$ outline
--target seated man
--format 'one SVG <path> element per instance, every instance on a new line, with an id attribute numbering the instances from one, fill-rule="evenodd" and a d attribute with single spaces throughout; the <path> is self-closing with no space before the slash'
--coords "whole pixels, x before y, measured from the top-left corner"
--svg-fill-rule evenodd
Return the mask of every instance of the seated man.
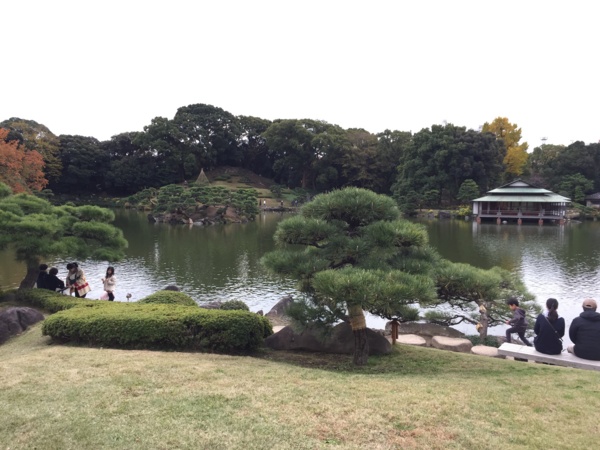
<path id="1" fill-rule="evenodd" d="M 569 336 L 574 345 L 568 346 L 568 351 L 583 359 L 596 360 L 600 360 L 600 313 L 596 313 L 597 305 L 595 300 L 591 299 L 587 299 L 582 302 L 583 311 L 580 316 L 574 319 L 569 330 Z"/>
<path id="2" fill-rule="evenodd" d="M 62 292 L 65 288 L 65 284 L 62 280 L 57 277 L 58 272 L 57 268 L 54 267 L 50 269 L 48 277 L 46 279 L 45 288 L 57 292 Z"/>

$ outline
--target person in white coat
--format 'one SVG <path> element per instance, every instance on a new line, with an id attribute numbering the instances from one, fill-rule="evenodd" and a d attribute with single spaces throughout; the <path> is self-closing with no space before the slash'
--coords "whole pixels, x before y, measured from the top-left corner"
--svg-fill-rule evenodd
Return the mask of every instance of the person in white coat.
<path id="1" fill-rule="evenodd" d="M 101 278 L 104 285 L 104 289 L 108 297 L 108 301 L 114 301 L 114 290 L 116 286 L 116 278 L 114 272 L 114 267 L 110 266 L 107 269 L 105 278 Z"/>

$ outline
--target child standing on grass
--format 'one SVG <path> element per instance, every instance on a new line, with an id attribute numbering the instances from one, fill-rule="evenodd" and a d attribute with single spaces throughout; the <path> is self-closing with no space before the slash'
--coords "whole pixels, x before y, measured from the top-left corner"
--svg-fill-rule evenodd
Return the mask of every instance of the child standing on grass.
<path id="1" fill-rule="evenodd" d="M 107 269 L 105 278 L 101 278 L 104 285 L 104 289 L 108 297 L 108 301 L 114 301 L 114 289 L 116 285 L 116 278 L 114 274 L 114 267 L 110 266 Z"/>
<path id="2" fill-rule="evenodd" d="M 512 326 L 506 330 L 506 342 L 511 343 L 511 333 L 517 333 L 519 337 L 524 344 L 528 346 L 533 346 L 525 336 L 525 332 L 527 327 L 526 311 L 519 307 L 519 302 L 516 298 L 512 297 L 506 302 L 513 313 L 513 318 L 505 323 Z"/>

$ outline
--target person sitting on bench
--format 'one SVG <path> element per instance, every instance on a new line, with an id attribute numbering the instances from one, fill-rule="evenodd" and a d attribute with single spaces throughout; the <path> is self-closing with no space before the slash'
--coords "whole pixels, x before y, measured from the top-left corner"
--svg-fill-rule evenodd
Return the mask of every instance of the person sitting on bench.
<path id="1" fill-rule="evenodd" d="M 600 360 L 600 313 L 596 313 L 597 305 L 595 300 L 591 299 L 587 299 L 582 302 L 583 311 L 580 316 L 574 319 L 569 330 L 569 336 L 573 344 L 568 347 L 568 351 L 583 359 L 596 360 Z"/>
<path id="2" fill-rule="evenodd" d="M 536 335 L 534 339 L 534 346 L 537 351 L 546 354 L 553 355 L 560 354 L 563 348 L 562 343 L 562 338 L 565 332 L 565 322 L 564 318 L 560 317 L 557 312 L 558 306 L 558 302 L 555 298 L 550 298 L 546 301 L 547 313 L 539 314 L 535 323 L 534 332 Z"/>

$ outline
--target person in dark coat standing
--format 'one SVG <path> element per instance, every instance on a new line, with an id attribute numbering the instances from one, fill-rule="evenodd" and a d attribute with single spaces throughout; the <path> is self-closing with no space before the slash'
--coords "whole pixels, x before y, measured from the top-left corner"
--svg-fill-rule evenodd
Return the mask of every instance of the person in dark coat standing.
<path id="1" fill-rule="evenodd" d="M 537 351 L 546 354 L 555 355 L 562 353 L 562 338 L 565 332 L 565 319 L 561 317 L 557 314 L 558 302 L 555 298 L 549 298 L 546 303 L 547 312 L 539 315 L 536 320 L 534 328 L 535 335 L 534 342 L 534 346 Z"/>
<path id="2" fill-rule="evenodd" d="M 42 263 L 39 267 L 39 273 L 36 282 L 36 287 L 41 289 L 45 289 L 46 288 L 45 284 L 48 276 L 48 265 Z"/>
<path id="3" fill-rule="evenodd" d="M 600 360 L 600 314 L 596 312 L 597 304 L 595 300 L 591 299 L 587 299 L 582 302 L 583 311 L 579 317 L 575 318 L 571 324 L 569 331 L 569 336 L 574 345 L 568 346 L 568 351 L 583 359 L 596 360 Z"/>

